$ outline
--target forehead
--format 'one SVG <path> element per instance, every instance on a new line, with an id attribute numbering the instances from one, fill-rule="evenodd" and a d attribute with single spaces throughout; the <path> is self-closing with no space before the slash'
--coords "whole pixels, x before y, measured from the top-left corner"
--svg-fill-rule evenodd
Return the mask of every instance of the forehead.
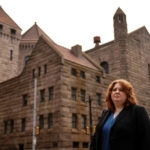
<path id="1" fill-rule="evenodd" d="M 122 84 L 120 83 L 115 83 L 113 87 L 114 88 L 122 88 Z"/>

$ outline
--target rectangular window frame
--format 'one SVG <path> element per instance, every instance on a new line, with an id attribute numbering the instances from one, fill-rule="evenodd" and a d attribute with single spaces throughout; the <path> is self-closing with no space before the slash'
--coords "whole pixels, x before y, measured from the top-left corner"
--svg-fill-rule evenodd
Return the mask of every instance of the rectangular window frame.
<path id="1" fill-rule="evenodd" d="M 48 128 L 53 128 L 53 113 L 49 113 L 48 116 Z"/>
<path id="2" fill-rule="evenodd" d="M 13 133 L 14 129 L 14 120 L 11 119 L 10 122 L 10 133 Z"/>
<path id="3" fill-rule="evenodd" d="M 83 80 L 84 79 L 86 78 L 85 73 L 84 71 L 80 71 L 80 76 Z"/>
<path id="4" fill-rule="evenodd" d="M 75 100 L 76 102 L 77 98 L 77 88 L 73 87 L 71 89 L 71 96 L 72 100 Z"/>
<path id="5" fill-rule="evenodd" d="M 40 102 L 44 102 L 45 100 L 45 89 L 41 89 L 43 90 L 40 90 Z"/>
<path id="6" fill-rule="evenodd" d="M 100 93 L 96 93 L 96 100 L 98 105 L 101 105 L 101 98 L 102 94 Z"/>
<path id="7" fill-rule="evenodd" d="M 22 118 L 21 121 L 21 131 L 24 132 L 26 128 L 26 118 Z"/>
<path id="8" fill-rule="evenodd" d="M 77 115 L 78 114 L 74 113 L 72 115 L 72 128 L 73 128 L 77 129 L 78 119 L 77 121 L 78 117 L 77 119 Z"/>
<path id="9" fill-rule="evenodd" d="M 86 115 L 82 115 L 81 118 L 81 128 L 85 130 L 86 128 L 86 126 L 87 122 L 86 124 L 87 120 Z"/>
<path id="10" fill-rule="evenodd" d="M 27 106 L 28 102 L 28 96 L 29 95 L 26 94 L 22 95 L 22 104 L 23 106 Z"/>
<path id="11" fill-rule="evenodd" d="M 49 100 L 53 100 L 54 96 L 54 86 L 50 86 L 52 87 L 49 87 L 48 92 L 49 90 Z"/>
<path id="12" fill-rule="evenodd" d="M 39 116 L 39 128 L 40 130 L 44 128 L 44 115 L 43 114 Z"/>
<path id="13" fill-rule="evenodd" d="M 80 101 L 85 102 L 86 100 L 86 91 L 83 89 L 81 89 L 80 92 Z"/>

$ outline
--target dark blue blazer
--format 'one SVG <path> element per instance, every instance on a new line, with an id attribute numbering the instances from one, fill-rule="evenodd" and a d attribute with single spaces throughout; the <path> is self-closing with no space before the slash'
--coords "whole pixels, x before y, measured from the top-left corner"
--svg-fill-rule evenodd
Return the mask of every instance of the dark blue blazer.
<path id="1" fill-rule="evenodd" d="M 146 111 L 142 106 L 133 105 L 131 106 L 125 107 L 120 113 L 116 119 L 111 129 L 110 134 L 110 150 L 150 150 L 150 122 L 149 117 Z M 103 126 L 103 125 L 109 116 L 111 112 L 107 110 L 105 110 L 104 112 L 103 110 L 102 116 L 99 121 L 97 125 L 95 134 L 93 137 L 92 142 L 91 140 L 90 150 L 101 150 L 101 130 Z"/>

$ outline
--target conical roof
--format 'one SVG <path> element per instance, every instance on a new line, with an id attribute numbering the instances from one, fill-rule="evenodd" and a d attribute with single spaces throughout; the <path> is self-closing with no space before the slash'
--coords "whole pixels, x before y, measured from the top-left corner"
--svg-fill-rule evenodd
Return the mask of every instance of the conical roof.
<path id="1" fill-rule="evenodd" d="M 6 24 L 14 28 L 20 29 L 21 31 L 21 28 L 14 22 L 2 8 L 0 5 L 0 23 Z"/>
<path id="2" fill-rule="evenodd" d="M 116 12 L 115 15 L 118 14 L 124 14 L 125 16 L 125 14 L 121 8 L 119 7 Z"/>

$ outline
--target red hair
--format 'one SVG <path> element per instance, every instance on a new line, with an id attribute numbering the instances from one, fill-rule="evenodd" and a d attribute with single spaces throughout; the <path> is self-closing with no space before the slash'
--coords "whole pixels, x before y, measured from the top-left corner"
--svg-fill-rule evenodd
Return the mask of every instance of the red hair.
<path id="1" fill-rule="evenodd" d="M 113 113 L 115 111 L 115 107 L 111 98 L 111 96 L 112 90 L 116 83 L 119 83 L 122 87 L 123 91 L 126 93 L 127 97 L 126 101 L 124 105 L 125 106 L 136 105 L 137 103 L 136 97 L 135 96 L 134 89 L 130 82 L 127 81 L 123 79 L 117 79 L 119 80 L 114 80 L 108 87 L 106 94 L 106 103 L 109 111 L 110 109 Z"/>

